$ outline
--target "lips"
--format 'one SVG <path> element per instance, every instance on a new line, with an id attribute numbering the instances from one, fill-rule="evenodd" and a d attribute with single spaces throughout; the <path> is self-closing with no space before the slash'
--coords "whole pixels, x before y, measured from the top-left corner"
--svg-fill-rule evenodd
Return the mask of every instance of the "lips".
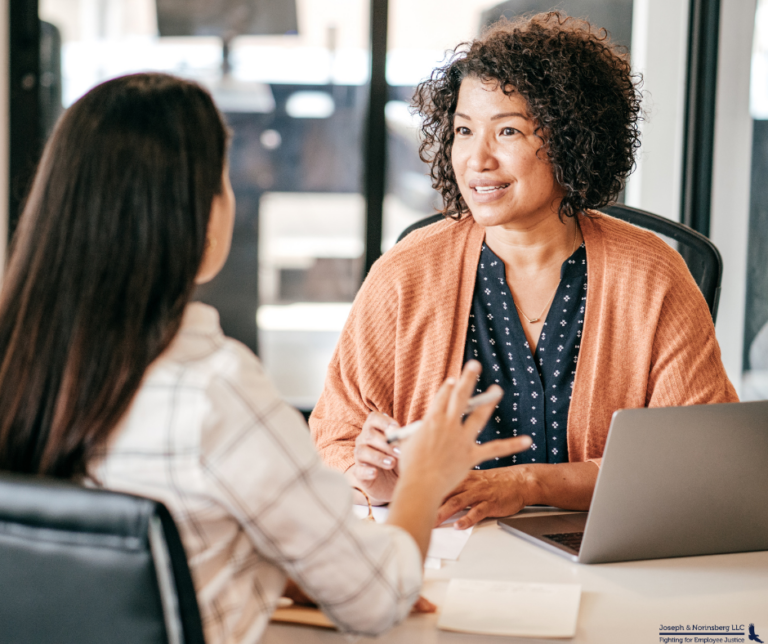
<path id="1" fill-rule="evenodd" d="M 511 183 L 488 178 L 474 179 L 468 182 L 468 186 L 471 192 L 471 200 L 474 205 L 489 204 L 504 199 L 510 188 Z"/>
<path id="2" fill-rule="evenodd" d="M 501 183 L 503 184 L 487 185 L 480 185 L 472 187 L 478 194 L 487 194 L 491 193 L 495 191 L 502 190 L 509 186 L 509 183 Z"/>

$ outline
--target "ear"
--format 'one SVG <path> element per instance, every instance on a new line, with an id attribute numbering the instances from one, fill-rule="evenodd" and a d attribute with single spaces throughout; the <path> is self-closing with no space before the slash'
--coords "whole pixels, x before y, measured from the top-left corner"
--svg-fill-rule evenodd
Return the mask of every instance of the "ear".
<path id="1" fill-rule="evenodd" d="M 227 167 L 225 168 L 222 180 L 222 191 L 213 197 L 207 230 L 205 248 L 202 260 L 195 280 L 197 284 L 207 283 L 217 275 L 225 263 L 229 253 L 234 222 L 235 206 L 235 200 L 229 179 Z"/>

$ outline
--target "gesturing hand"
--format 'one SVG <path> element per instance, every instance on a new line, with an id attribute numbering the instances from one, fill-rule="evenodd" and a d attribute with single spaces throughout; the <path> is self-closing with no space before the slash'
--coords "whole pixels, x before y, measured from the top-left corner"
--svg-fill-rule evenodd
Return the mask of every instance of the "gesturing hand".
<path id="1" fill-rule="evenodd" d="M 400 427 L 391 417 L 379 412 L 371 412 L 367 418 L 355 443 L 355 463 L 348 472 L 354 479 L 357 487 L 361 488 L 370 498 L 372 502 L 379 504 L 390 502 L 398 477 L 398 448 L 394 448 L 386 442 L 385 430 Z"/>
<path id="2" fill-rule="evenodd" d="M 462 481 L 473 466 L 484 461 L 524 450 L 531 446 L 531 439 L 527 436 L 492 441 L 484 444 L 477 444 L 477 434 L 485 425 L 493 409 L 503 393 L 497 385 L 488 389 L 491 400 L 465 416 L 470 396 L 475 388 L 482 365 L 473 360 L 466 364 L 459 379 L 448 378 L 434 397 L 419 429 L 400 444 L 399 464 L 400 476 L 391 502 L 388 523 L 403 528 L 412 535 L 425 558 L 428 548 L 433 524 L 440 502 Z"/>
<path id="3" fill-rule="evenodd" d="M 486 403 L 465 417 L 464 414 L 471 394 L 474 390 L 481 367 L 477 361 L 468 361 L 458 381 L 449 378 L 441 387 L 432 402 L 421 428 L 401 445 L 399 465 L 404 475 L 417 476 L 422 486 L 442 491 L 443 498 L 462 481 L 473 466 L 486 460 L 522 451 L 531 446 L 531 439 L 527 436 L 496 440 L 477 445 L 477 435 L 485 425 L 498 400 Z M 487 392 L 498 392 L 498 399 L 503 394 L 499 386 L 493 385 Z"/>

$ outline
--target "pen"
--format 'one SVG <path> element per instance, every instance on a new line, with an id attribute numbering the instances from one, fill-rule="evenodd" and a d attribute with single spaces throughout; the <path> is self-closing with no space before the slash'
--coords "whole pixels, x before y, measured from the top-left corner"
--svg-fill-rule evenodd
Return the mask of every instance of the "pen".
<path id="1" fill-rule="evenodd" d="M 423 424 L 423 420 L 419 420 L 402 427 L 386 432 L 387 444 L 399 442 L 413 435 Z M 500 400 L 503 395 L 503 391 L 487 391 L 473 397 L 469 400 L 466 408 L 464 414 L 470 414 L 479 406 L 492 402 Z"/>

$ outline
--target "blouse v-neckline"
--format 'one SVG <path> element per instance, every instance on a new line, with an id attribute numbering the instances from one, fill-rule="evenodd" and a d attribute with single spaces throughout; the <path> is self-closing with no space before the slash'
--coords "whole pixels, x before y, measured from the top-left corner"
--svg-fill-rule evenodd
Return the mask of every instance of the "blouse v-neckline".
<path id="1" fill-rule="evenodd" d="M 587 287 L 586 252 L 583 244 L 561 264 L 561 277 L 542 329 L 536 350 L 532 351 L 508 285 L 503 261 L 483 242 L 478 263 L 466 338 L 464 360 L 479 359 L 484 368 L 477 389 L 482 391 L 492 384 L 499 384 L 505 391 L 505 395 L 485 428 L 478 437 L 478 442 L 526 434 L 535 441 L 528 452 L 484 463 L 477 468 L 484 469 L 524 463 L 567 461 L 567 421 L 583 327 Z"/>

